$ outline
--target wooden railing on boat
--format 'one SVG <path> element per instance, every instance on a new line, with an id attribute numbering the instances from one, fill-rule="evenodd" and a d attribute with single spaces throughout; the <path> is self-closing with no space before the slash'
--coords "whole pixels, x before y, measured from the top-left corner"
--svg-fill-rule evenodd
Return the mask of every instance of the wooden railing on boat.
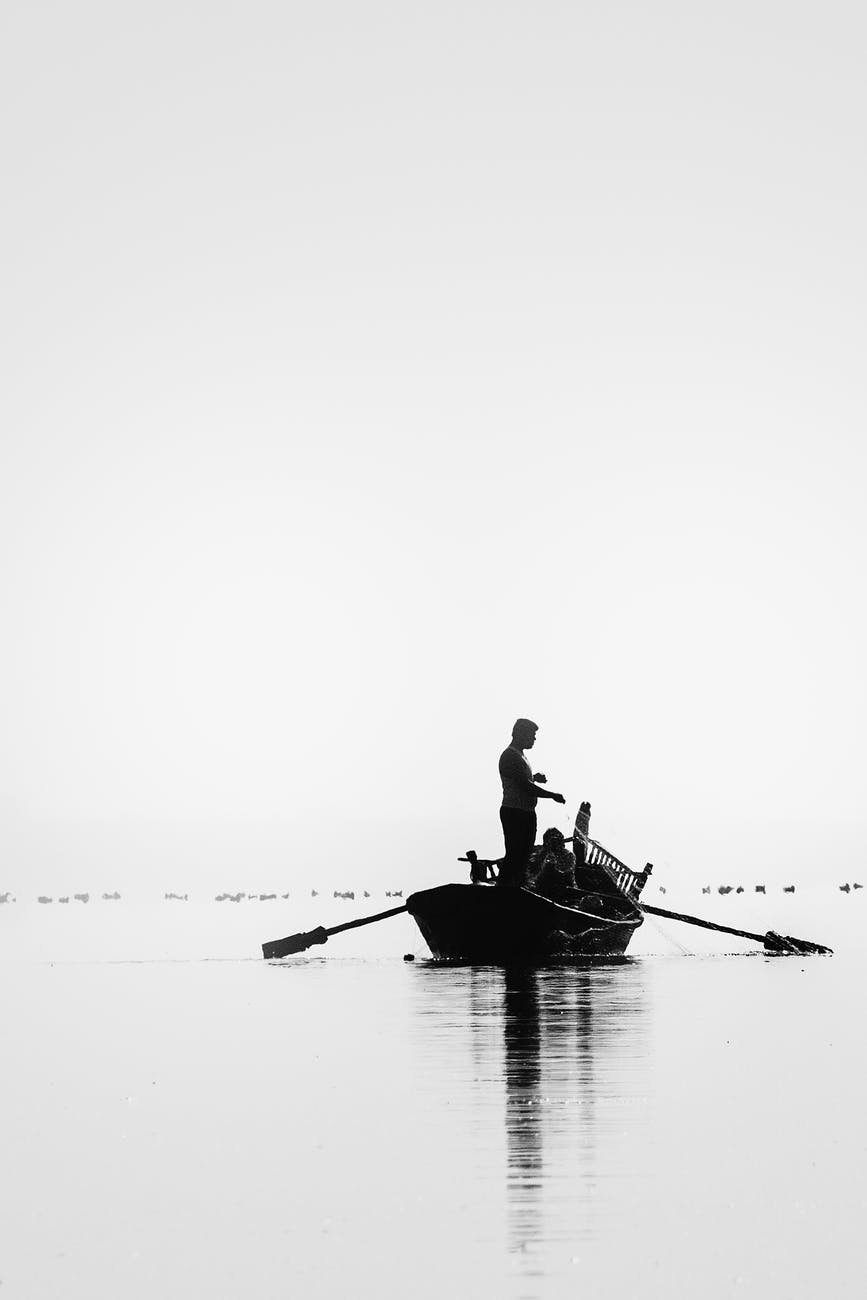
<path id="1" fill-rule="evenodd" d="M 591 804 L 586 801 L 581 804 L 576 817 L 573 836 L 565 838 L 565 843 L 573 846 L 580 889 L 580 871 L 582 867 L 599 868 L 605 873 L 623 895 L 632 901 L 637 902 L 653 869 L 651 863 L 647 863 L 642 871 L 636 872 L 630 868 L 603 845 L 589 836 Z M 479 858 L 475 851 L 469 850 L 466 855 L 458 860 L 470 863 L 472 884 L 485 883 L 490 879 L 492 868 L 501 865 L 503 859 L 493 860 Z M 535 851 L 536 855 L 543 850 L 539 845 Z"/>
<path id="2" fill-rule="evenodd" d="M 622 892 L 633 901 L 637 901 L 652 871 L 652 864 L 648 863 L 640 873 L 634 871 L 598 842 L 583 834 L 576 828 L 573 844 L 579 869 L 582 864 L 582 848 L 583 850 L 583 865 L 602 868 Z"/>

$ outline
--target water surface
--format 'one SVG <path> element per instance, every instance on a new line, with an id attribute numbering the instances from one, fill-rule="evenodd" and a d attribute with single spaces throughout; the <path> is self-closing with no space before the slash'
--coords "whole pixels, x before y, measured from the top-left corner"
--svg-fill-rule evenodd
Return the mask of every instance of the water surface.
<path id="1" fill-rule="evenodd" d="M 729 1296 L 847 1294 L 857 1287 L 865 1266 L 864 970 L 854 924 L 832 960 L 652 951 L 617 964 L 535 970 L 445 966 L 372 953 L 344 957 L 335 945 L 279 965 L 241 958 L 178 960 L 217 925 L 213 908 L 155 915 L 145 936 L 140 917 L 126 916 L 128 947 L 139 934 L 139 961 L 122 961 L 107 940 L 103 960 L 89 960 L 101 922 L 89 913 L 87 943 L 76 948 L 73 919 L 53 917 L 53 942 L 65 959 L 49 963 L 36 939 L 49 923 L 31 911 L 26 945 L 4 916 L 2 1122 L 2 1295 L 39 1298 L 315 1296 Z M 378 939 L 383 951 L 408 945 L 410 928 Z M 800 925 L 807 938 L 832 939 L 827 928 Z M 265 939 L 292 927 L 256 922 Z"/>

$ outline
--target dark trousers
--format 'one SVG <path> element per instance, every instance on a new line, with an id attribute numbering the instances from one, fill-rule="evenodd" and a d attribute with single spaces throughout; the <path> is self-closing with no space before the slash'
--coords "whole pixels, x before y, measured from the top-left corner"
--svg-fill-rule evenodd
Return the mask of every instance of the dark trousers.
<path id="1" fill-rule="evenodd" d="M 503 829 L 505 848 L 505 857 L 499 871 L 499 883 L 505 885 L 523 885 L 528 860 L 535 843 L 537 821 L 535 812 L 503 807 L 500 811 L 500 817 Z"/>

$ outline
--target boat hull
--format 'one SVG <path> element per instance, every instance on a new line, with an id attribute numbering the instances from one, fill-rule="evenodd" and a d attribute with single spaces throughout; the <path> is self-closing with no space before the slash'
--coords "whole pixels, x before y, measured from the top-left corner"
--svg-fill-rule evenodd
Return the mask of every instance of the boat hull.
<path id="1" fill-rule="evenodd" d="M 449 884 L 410 895 L 406 905 L 435 959 L 501 964 L 516 961 L 536 961 L 561 957 L 622 956 L 644 915 L 632 901 L 618 895 L 585 894 L 575 906 L 563 906 L 523 888 L 477 885 Z"/>

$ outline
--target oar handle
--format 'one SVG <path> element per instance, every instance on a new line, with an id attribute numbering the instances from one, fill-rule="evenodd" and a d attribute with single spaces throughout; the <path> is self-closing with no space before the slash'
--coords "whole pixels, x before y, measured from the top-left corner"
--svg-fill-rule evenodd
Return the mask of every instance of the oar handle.
<path id="1" fill-rule="evenodd" d="M 764 943 L 764 935 L 762 935 L 707 921 L 690 915 L 678 913 L 646 904 L 638 904 L 645 913 L 672 920 L 676 920 L 712 930 L 754 940 L 754 941 Z"/>
<path id="2" fill-rule="evenodd" d="M 371 924 L 401 913 L 407 910 L 406 904 L 402 905 L 377 914 L 347 922 L 325 930 L 324 935 L 330 936 L 343 931 Z"/>

